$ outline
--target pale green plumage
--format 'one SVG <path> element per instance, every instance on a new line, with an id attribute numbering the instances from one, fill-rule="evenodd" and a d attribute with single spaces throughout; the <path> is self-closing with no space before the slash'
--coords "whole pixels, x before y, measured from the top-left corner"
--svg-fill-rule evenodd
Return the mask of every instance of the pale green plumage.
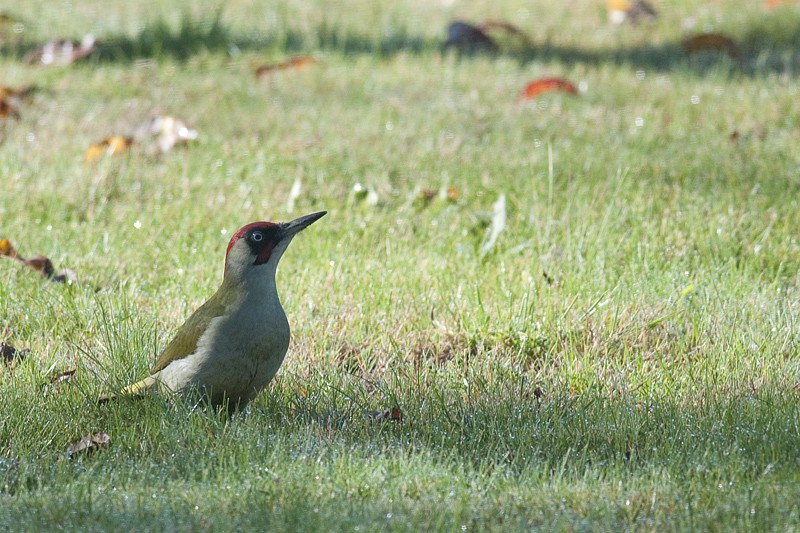
<path id="1" fill-rule="evenodd" d="M 192 314 L 178 330 L 170 342 L 162 352 L 151 371 L 151 375 L 121 390 L 120 395 L 132 395 L 142 393 L 157 383 L 157 374 L 172 362 L 186 357 L 196 350 L 199 339 L 209 326 L 212 320 L 225 314 L 228 308 L 236 299 L 239 295 L 235 284 L 228 282 L 227 277 L 214 295 Z"/>

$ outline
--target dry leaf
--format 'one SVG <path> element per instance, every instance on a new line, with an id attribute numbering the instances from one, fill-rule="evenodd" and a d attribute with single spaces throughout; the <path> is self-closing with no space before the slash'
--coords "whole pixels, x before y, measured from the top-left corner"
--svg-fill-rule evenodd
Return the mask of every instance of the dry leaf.
<path id="1" fill-rule="evenodd" d="M 381 422 L 393 421 L 402 422 L 403 418 L 402 413 L 398 407 L 394 407 L 389 409 L 372 411 L 368 411 L 367 415 L 371 418 L 376 422 L 380 423 Z"/>
<path id="2" fill-rule="evenodd" d="M 159 148 L 162 153 L 167 152 L 173 148 L 176 144 L 185 144 L 192 140 L 197 139 L 198 135 L 197 130 L 191 129 L 180 119 L 170 116 L 157 116 L 152 119 L 150 126 L 150 133 L 158 136 L 158 144 Z"/>
<path id="3" fill-rule="evenodd" d="M 780 5 L 784 5 L 792 3 L 800 3 L 800 0 L 765 0 L 764 5 L 764 9 L 771 9 L 776 7 Z"/>
<path id="4" fill-rule="evenodd" d="M 653 21 L 657 16 L 657 12 L 654 7 L 644 0 L 636 0 L 633 2 L 626 0 L 606 0 L 606 4 L 608 12 L 608 19 L 610 23 L 617 25 L 629 20 L 634 25 L 644 20 Z"/>
<path id="5" fill-rule="evenodd" d="M 427 202 L 432 200 L 437 196 L 438 192 L 438 191 L 431 189 L 424 189 L 419 192 L 419 198 Z"/>
<path id="6" fill-rule="evenodd" d="M 71 369 L 69 370 L 61 371 L 54 374 L 49 377 L 48 383 L 53 384 L 67 381 L 71 379 L 76 373 L 76 369 Z"/>
<path id="7" fill-rule="evenodd" d="M 479 27 L 462 21 L 453 21 L 448 28 L 448 36 L 443 45 L 444 50 L 452 46 L 461 52 L 470 52 L 485 51 L 496 52 L 498 48 L 495 42 Z"/>
<path id="8" fill-rule="evenodd" d="M 731 38 L 725 35 L 716 33 L 706 33 L 690 37 L 682 41 L 682 47 L 686 53 L 690 55 L 702 52 L 714 51 L 726 53 L 732 58 L 738 60 L 742 60 L 742 53 L 738 44 Z"/>
<path id="9" fill-rule="evenodd" d="M 487 20 L 480 24 L 478 27 L 484 31 L 488 31 L 496 29 L 500 29 L 510 34 L 516 35 L 524 37 L 527 35 L 516 26 L 510 23 L 503 21 Z"/>
<path id="10" fill-rule="evenodd" d="M 17 119 L 20 117 L 19 113 L 16 108 L 8 100 L 4 99 L 0 99 L 0 118 L 9 118 L 9 117 Z"/>
<path id="11" fill-rule="evenodd" d="M 96 47 L 96 41 L 93 35 L 87 35 L 79 42 L 62 39 L 58 39 L 50 41 L 25 56 L 24 61 L 30 65 L 38 64 L 46 66 L 66 66 L 90 54 Z"/>
<path id="12" fill-rule="evenodd" d="M 519 100 L 529 100 L 545 92 L 552 91 L 562 91 L 571 94 L 577 94 L 577 88 L 570 82 L 560 78 L 545 78 L 533 81 L 527 84 L 519 96 Z"/>
<path id="13" fill-rule="evenodd" d="M 11 345 L 4 342 L 0 344 L 0 354 L 6 366 L 11 366 L 18 362 L 21 362 L 25 358 L 29 351 L 30 350 L 18 350 Z"/>
<path id="14" fill-rule="evenodd" d="M 257 78 L 260 78 L 268 75 L 280 70 L 302 70 L 319 61 L 315 58 L 310 56 L 296 56 L 281 62 L 267 64 L 259 66 L 255 69 L 255 74 Z"/>
<path id="15" fill-rule="evenodd" d="M 105 154 L 110 156 L 117 155 L 125 151 L 132 145 L 133 141 L 132 137 L 125 137 L 117 135 L 113 135 L 103 139 L 99 142 L 90 146 L 85 153 L 85 162 L 91 162 Z"/>
<path id="16" fill-rule="evenodd" d="M 0 256 L 3 256 L 13 258 L 17 257 L 17 253 L 13 246 L 9 240 L 4 238 L 5 239 L 0 239 Z"/>
<path id="17" fill-rule="evenodd" d="M 0 85 L 0 99 L 4 100 L 11 99 L 15 98 L 20 100 L 28 97 L 34 93 L 37 89 L 36 85 L 32 85 L 19 88 L 15 88 L 7 86 Z"/>
<path id="18" fill-rule="evenodd" d="M 110 440 L 110 436 L 103 432 L 99 432 L 92 434 L 84 434 L 78 439 L 70 443 L 66 449 L 66 451 L 70 459 L 76 454 L 81 453 L 87 455 L 89 455 L 98 450 L 106 449 Z"/>
<path id="19" fill-rule="evenodd" d="M 506 225 L 506 200 L 504 194 L 500 194 L 499 199 L 492 205 L 492 214 L 491 223 L 488 229 L 482 245 L 480 249 L 481 258 L 489 253 L 495 245 L 498 237 Z"/>
<path id="20" fill-rule="evenodd" d="M 56 282 L 63 282 L 72 283 L 77 281 L 77 275 L 70 269 L 62 269 L 56 275 L 52 263 L 47 257 L 40 255 L 27 259 L 18 254 L 8 239 L 0 239 L 0 257 L 6 257 L 17 261 L 40 274 L 41 276 Z"/>
<path id="21" fill-rule="evenodd" d="M 54 268 L 51 261 L 46 257 L 41 255 L 37 255 L 29 259 L 20 259 L 24 264 L 44 277 L 49 278 L 53 276 L 54 272 Z"/>

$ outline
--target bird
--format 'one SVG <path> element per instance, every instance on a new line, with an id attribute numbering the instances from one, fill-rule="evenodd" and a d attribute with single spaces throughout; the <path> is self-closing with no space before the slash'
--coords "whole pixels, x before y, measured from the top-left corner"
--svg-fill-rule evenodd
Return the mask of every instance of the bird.
<path id="1" fill-rule="evenodd" d="M 179 395 L 198 403 L 202 401 L 218 408 L 226 408 L 232 413 L 244 408 L 263 390 L 276 374 L 285 357 L 290 342 L 290 327 L 279 298 L 276 283 L 276 272 L 279 261 L 295 235 L 325 215 L 327 211 L 319 211 L 282 224 L 260 221 L 247 224 L 233 234 L 227 246 L 222 283 L 217 291 L 184 322 L 158 358 L 149 376 L 123 389 L 119 396 L 141 395 L 151 389 Z M 117 395 L 100 398 L 103 404 Z"/>

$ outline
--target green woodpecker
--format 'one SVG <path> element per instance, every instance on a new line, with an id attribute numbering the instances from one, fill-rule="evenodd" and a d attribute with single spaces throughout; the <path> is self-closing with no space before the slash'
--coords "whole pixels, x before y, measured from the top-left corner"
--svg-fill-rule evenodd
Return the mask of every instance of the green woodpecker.
<path id="1" fill-rule="evenodd" d="M 223 281 L 216 293 L 187 319 L 161 354 L 148 377 L 124 389 L 121 394 L 137 394 L 155 386 L 164 391 L 205 399 L 215 406 L 227 405 L 230 412 L 242 408 L 263 390 L 278 371 L 287 351 L 290 338 L 290 328 L 278 295 L 275 278 L 278 262 L 294 236 L 327 213 L 323 211 L 304 216 L 287 223 L 254 222 L 241 228 L 232 236 L 227 247 Z"/>

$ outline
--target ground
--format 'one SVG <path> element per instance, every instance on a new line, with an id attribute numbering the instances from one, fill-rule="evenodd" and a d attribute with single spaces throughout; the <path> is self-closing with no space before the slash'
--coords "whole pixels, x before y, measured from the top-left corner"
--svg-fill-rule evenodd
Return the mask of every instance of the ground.
<path id="1" fill-rule="evenodd" d="M 609 25 L 603 2 L 343 2 L 229 2 L 214 10 L 164 1 L 49 3 L 33 0 L 5 11 L 16 20 L 1 33 L 2 85 L 36 87 L 0 125 L 0 234 L 26 259 L 40 253 L 78 278 L 72 284 L 47 281 L 17 260 L 0 260 L 0 341 L 21 351 L 0 372 L 0 528 L 111 530 L 215 529 L 332 530 L 793 530 L 800 527 L 800 366 L 798 362 L 800 182 L 799 11 L 793 4 L 768 10 L 759 2 L 658 2 L 659 19 L 637 25 Z M 277 282 L 294 337 L 279 376 L 245 413 L 229 416 L 155 396 L 97 404 L 97 398 L 145 376 L 176 327 L 220 285 L 226 242 L 238 227 L 255 220 L 288 220 L 323 208 L 330 213 L 294 240 L 281 262 Z M 492 29 L 497 51 L 466 54 L 442 47 L 449 22 L 490 20 L 512 22 L 526 37 Z M 26 65 L 25 55 L 53 37 L 80 38 L 94 34 L 98 50 L 66 67 Z M 140 131 L 150 116 L 176 116 L 198 131 L 197 139 L 162 154 Z M 687 53 L 681 41 L 704 31 L 727 35 L 738 49 Z M 134 136 L 134 144 L 119 154 L 87 158 L 88 147 L 111 135 Z M 528 81 L 556 77 L 576 88 L 519 99 Z M 67 453 L 71 441 L 100 431 L 109 437 L 102 448 Z M 314 58 L 255 76 L 255 69 L 298 56 Z"/>

